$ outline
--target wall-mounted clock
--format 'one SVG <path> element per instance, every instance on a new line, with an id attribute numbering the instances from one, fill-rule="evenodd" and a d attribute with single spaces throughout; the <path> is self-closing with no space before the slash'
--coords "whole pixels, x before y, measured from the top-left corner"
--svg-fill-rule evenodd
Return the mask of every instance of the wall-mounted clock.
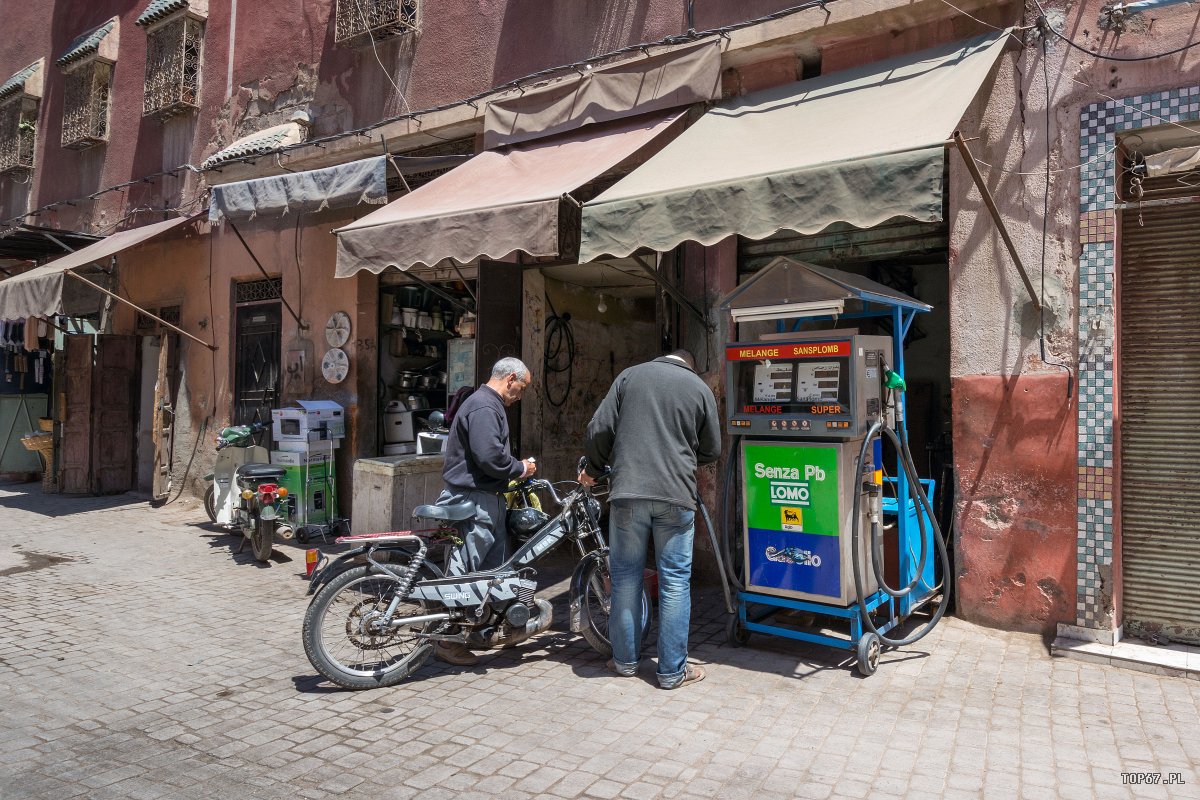
<path id="1" fill-rule="evenodd" d="M 325 334 L 328 344 L 334 348 L 341 348 L 349 341 L 351 333 L 351 321 L 349 315 L 343 311 L 336 311 L 329 319 L 325 328 Z"/>
<path id="2" fill-rule="evenodd" d="M 322 374 L 326 381 L 333 384 L 339 383 L 347 377 L 350 366 L 348 358 L 344 350 L 335 348 L 329 350 L 324 356 L 321 363 Z"/>

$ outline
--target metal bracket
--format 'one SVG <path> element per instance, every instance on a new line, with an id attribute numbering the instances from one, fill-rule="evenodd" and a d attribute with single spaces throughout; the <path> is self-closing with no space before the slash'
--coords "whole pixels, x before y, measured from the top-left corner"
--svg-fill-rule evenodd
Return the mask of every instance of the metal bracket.
<path id="1" fill-rule="evenodd" d="M 647 275 L 659 286 L 677 303 L 689 311 L 700 321 L 708 332 L 712 333 L 716 331 L 716 325 L 709 321 L 706 314 L 675 287 L 665 280 L 652 265 L 647 262 L 642 256 L 634 255 L 633 258 Z"/>
<path id="2" fill-rule="evenodd" d="M 1041 303 L 1020 258 L 1004 221 L 997 207 L 994 199 L 981 174 L 977 163 L 960 132 L 954 131 L 953 140 L 958 149 L 971 176 L 980 192 L 985 205 L 990 214 L 1030 296 L 1035 309 L 1041 311 Z"/>

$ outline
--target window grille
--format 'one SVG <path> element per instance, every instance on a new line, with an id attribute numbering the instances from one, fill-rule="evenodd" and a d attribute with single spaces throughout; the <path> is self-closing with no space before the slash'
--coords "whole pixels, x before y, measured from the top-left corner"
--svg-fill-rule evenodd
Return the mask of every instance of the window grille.
<path id="1" fill-rule="evenodd" d="M 235 302 L 239 304 L 281 299 L 282 295 L 282 278 L 277 278 L 236 283 Z"/>
<path id="2" fill-rule="evenodd" d="M 136 312 L 135 328 L 136 332 L 142 334 L 160 333 L 166 330 L 158 320 L 140 312 Z M 160 319 L 178 326 L 181 319 L 181 306 L 166 306 L 159 309 L 150 308 L 146 310 Z"/>
<path id="3" fill-rule="evenodd" d="M 83 149 L 108 141 L 110 96 L 112 67 L 109 63 L 94 60 L 80 64 L 65 75 L 64 112 L 62 131 L 62 146 L 66 148 Z"/>
<path id="4" fill-rule="evenodd" d="M 25 96 L 20 95 L 0 105 L 0 173 L 18 172 L 32 170 L 34 163 L 34 155 L 38 114 L 38 101 Z"/>
<path id="5" fill-rule="evenodd" d="M 147 31 L 147 52 L 143 116 L 155 115 L 162 119 L 197 108 L 199 103 L 200 76 L 204 23 L 190 16 L 179 15 Z"/>
<path id="6" fill-rule="evenodd" d="M 418 18 L 418 0 L 336 0 L 335 39 L 336 43 L 345 43 L 368 33 L 378 40 L 417 29 Z"/>

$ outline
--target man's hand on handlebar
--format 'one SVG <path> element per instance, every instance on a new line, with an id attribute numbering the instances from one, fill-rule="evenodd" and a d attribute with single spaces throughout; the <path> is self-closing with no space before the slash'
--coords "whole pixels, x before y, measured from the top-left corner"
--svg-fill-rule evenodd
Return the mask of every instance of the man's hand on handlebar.
<path id="1" fill-rule="evenodd" d="M 578 482 L 583 486 L 587 488 L 591 488 L 595 486 L 596 482 L 586 471 L 585 469 L 581 469 L 578 474 Z"/>
<path id="2" fill-rule="evenodd" d="M 524 470 L 520 478 L 522 480 L 530 478 L 536 474 L 537 468 L 535 457 L 531 457 L 523 460 Z"/>

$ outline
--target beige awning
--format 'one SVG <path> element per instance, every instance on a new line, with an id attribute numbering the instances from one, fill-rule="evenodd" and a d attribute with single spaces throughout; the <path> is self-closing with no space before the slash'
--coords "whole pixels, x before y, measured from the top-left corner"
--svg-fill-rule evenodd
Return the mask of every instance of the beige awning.
<path id="1" fill-rule="evenodd" d="M 488 151 L 338 231 L 336 276 L 348 277 L 363 269 L 377 274 L 390 266 L 406 270 L 416 265 L 434 265 L 448 257 L 463 264 L 478 257 L 500 258 L 519 250 L 534 256 L 559 255 L 559 212 L 565 196 L 631 157 L 667 131 L 680 114 L 654 115 L 599 125 L 503 151 Z"/>
<path id="2" fill-rule="evenodd" d="M 71 313 L 71 308 L 64 308 L 64 277 L 68 271 L 105 261 L 114 255 L 195 220 L 195 216 L 168 220 L 120 232 L 20 275 L 0 281 L 0 319 L 23 319 L 29 317 L 47 317 L 63 313 Z"/>
<path id="3" fill-rule="evenodd" d="M 720 98 L 721 85 L 721 38 L 714 38 L 585 72 L 582 76 L 565 79 L 507 98 L 489 103 L 485 113 L 484 149 L 489 149 L 567 132 L 584 126 Z"/>
<path id="4" fill-rule="evenodd" d="M 1001 32 L 758 92 L 719 104 L 647 162 L 583 207 L 581 262 L 605 255 L 624 256 L 644 247 L 663 252 L 687 240 L 713 244 L 735 233 L 758 240 L 783 229 L 815 234 L 837 220 L 866 228 L 898 216 L 933 222 L 942 219 L 944 144 L 996 65 L 1008 33 Z"/>

